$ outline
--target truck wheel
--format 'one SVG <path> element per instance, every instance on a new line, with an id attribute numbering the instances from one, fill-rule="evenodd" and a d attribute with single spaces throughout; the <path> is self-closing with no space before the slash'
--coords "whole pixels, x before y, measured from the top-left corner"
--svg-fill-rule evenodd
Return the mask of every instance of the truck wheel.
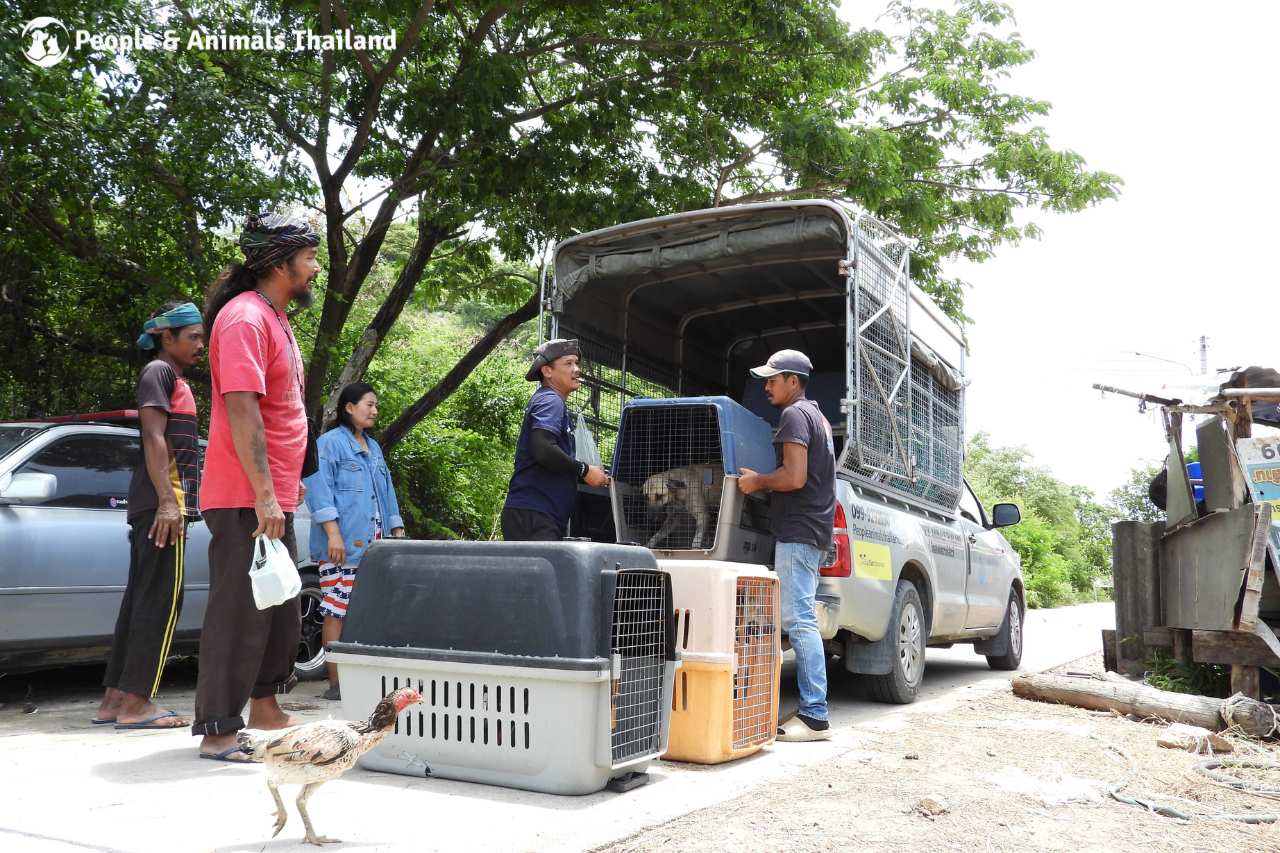
<path id="1" fill-rule="evenodd" d="M 295 664 L 295 674 L 300 681 L 318 680 L 327 676 L 326 655 L 321 637 L 323 618 L 319 610 L 322 596 L 317 575 L 303 570 L 301 577 L 303 586 L 299 598 L 301 614 L 301 633 L 298 652 Z"/>
<path id="2" fill-rule="evenodd" d="M 871 696 L 877 701 L 896 704 L 908 704 L 914 701 L 923 675 L 925 660 L 925 648 L 928 631 L 919 594 L 914 584 L 907 580 L 899 580 L 896 590 L 890 624 L 894 645 L 894 661 L 892 670 L 888 674 L 868 676 Z"/>
<path id="3" fill-rule="evenodd" d="M 988 655 L 986 658 L 991 669 L 1003 671 L 1018 670 L 1021 661 L 1023 644 L 1023 610 L 1020 598 L 1016 591 L 1011 591 L 1009 602 L 1000 631 L 999 638 L 1004 641 L 1003 645 L 1007 650 L 1006 654 L 996 656 Z"/>

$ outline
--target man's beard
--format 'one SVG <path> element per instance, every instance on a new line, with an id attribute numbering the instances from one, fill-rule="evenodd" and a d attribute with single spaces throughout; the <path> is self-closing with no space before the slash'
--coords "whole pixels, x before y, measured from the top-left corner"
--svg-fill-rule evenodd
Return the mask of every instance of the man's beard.
<path id="1" fill-rule="evenodd" d="M 293 294 L 293 301 L 299 308 L 304 309 L 310 308 L 313 304 L 315 299 L 314 292 L 311 288 L 306 285 L 310 282 L 306 282 L 303 287 Z"/>

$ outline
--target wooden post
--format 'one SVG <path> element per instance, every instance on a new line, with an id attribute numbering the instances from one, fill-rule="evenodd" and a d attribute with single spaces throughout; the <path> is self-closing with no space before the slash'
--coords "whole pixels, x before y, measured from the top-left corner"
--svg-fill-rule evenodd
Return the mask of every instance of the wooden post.
<path id="1" fill-rule="evenodd" d="M 1193 663 L 1193 642 L 1192 631 L 1189 629 L 1172 629 L 1173 651 L 1173 657 L 1177 660 L 1184 663 Z"/>
<path id="2" fill-rule="evenodd" d="M 1163 625 L 1159 575 L 1159 544 L 1164 528 L 1164 524 L 1123 521 L 1113 525 L 1113 589 L 1116 618 L 1116 663 L 1119 671 L 1128 674 L 1140 674 L 1145 671 L 1145 663 L 1149 652 L 1146 639 L 1147 631 Z"/>
<path id="3" fill-rule="evenodd" d="M 1116 639 L 1116 631 L 1112 629 L 1101 629 L 1104 660 L 1104 671 L 1109 672 L 1118 672 L 1117 646 Z"/>
<path id="4" fill-rule="evenodd" d="M 1260 679 L 1260 669 L 1255 666 L 1233 664 L 1231 667 L 1230 686 L 1232 693 L 1241 693 L 1250 698 L 1260 700 L 1261 696 Z"/>

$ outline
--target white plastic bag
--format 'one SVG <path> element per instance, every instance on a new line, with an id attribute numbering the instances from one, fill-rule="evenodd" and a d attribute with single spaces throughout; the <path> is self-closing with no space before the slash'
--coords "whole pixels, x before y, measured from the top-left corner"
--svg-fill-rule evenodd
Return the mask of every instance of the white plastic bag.
<path id="1" fill-rule="evenodd" d="M 258 536 L 255 541 L 254 551 L 249 570 L 249 574 L 255 603 L 258 609 L 264 610 L 288 601 L 299 595 L 301 588 L 301 580 L 295 564 L 286 546 L 279 540 Z"/>
<path id="2" fill-rule="evenodd" d="M 579 413 L 575 430 L 575 458 L 580 462 L 584 462 L 590 465 L 601 466 L 601 460 L 599 451 L 593 436 L 585 421 L 584 415 Z"/>

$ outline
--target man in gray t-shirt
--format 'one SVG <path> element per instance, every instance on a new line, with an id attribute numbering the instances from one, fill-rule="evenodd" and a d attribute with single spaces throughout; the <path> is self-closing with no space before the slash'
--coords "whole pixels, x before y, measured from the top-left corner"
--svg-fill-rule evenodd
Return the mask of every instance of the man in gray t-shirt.
<path id="1" fill-rule="evenodd" d="M 766 379 L 765 393 L 771 405 L 782 410 L 774 439 L 777 469 L 766 475 L 742 467 L 738 487 L 745 495 L 766 489 L 774 493 L 771 502 L 771 527 L 776 540 L 774 566 L 781 582 L 782 624 L 796 653 L 800 704 L 798 716 L 779 729 L 778 738 L 787 742 L 829 739 L 825 650 L 816 619 L 816 593 L 822 556 L 831 544 L 835 512 L 835 466 L 831 428 L 816 404 L 805 397 L 805 389 L 812 366 L 808 357 L 797 350 L 783 350 L 773 354 L 766 364 L 750 371 L 753 376 Z"/>

